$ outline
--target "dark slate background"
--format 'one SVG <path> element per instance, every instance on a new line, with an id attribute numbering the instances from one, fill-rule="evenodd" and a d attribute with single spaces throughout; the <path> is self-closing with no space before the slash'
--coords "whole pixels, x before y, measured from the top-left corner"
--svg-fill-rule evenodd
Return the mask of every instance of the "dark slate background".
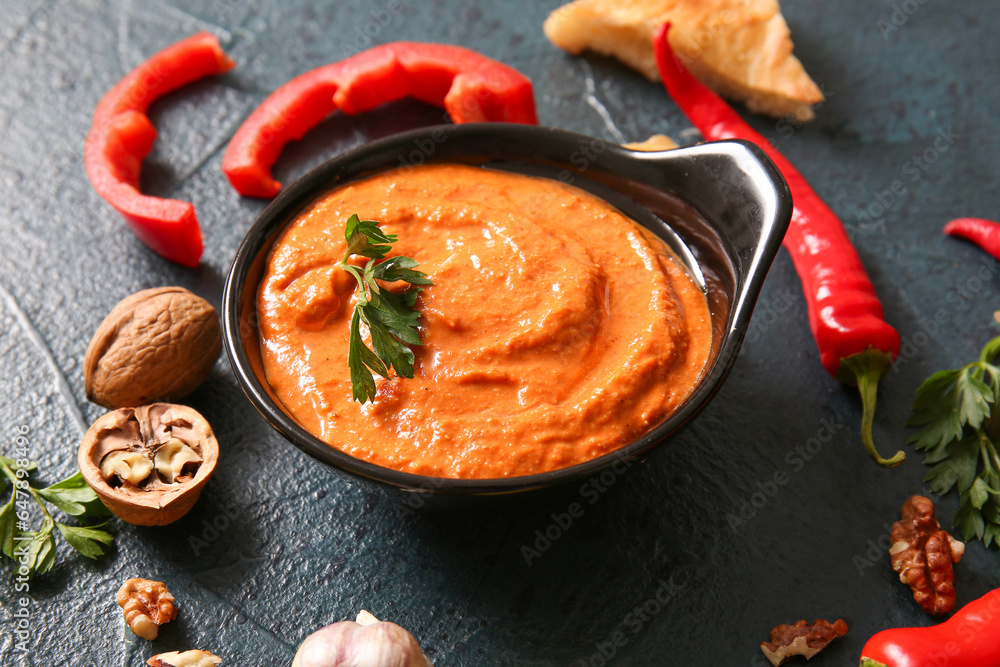
<path id="1" fill-rule="evenodd" d="M 564 499 L 474 513 L 420 511 L 405 517 L 392 502 L 346 483 L 286 443 L 259 418 L 241 393 L 225 358 L 189 403 L 209 417 L 223 446 L 222 463 L 193 512 L 169 528 L 140 528 L 113 521 L 117 547 L 99 562 L 86 561 L 61 544 L 55 570 L 30 584 L 29 655 L 14 650 L 12 612 L 17 606 L 10 561 L 0 566 L 0 660 L 4 664 L 139 665 L 154 652 L 201 647 L 225 657 L 228 665 L 289 664 L 297 645 L 311 630 L 366 609 L 411 629 L 437 665 L 602 665 L 617 638 L 610 664 L 763 665 L 758 645 L 776 623 L 843 617 L 852 630 L 811 665 L 855 665 L 867 636 L 889 626 L 930 624 L 888 565 L 886 531 L 907 496 L 926 491 L 919 455 L 890 472 L 869 462 L 856 435 L 861 410 L 856 395 L 827 376 L 819 364 L 794 268 L 783 251 L 770 272 L 742 355 L 718 397 L 682 436 L 599 492 L 572 492 Z M 540 25 L 557 0 L 534 3 L 384 0 L 342 2 L 6 0 L 0 19 L 0 422 L 4 452 L 21 426 L 30 429 L 30 451 L 50 481 L 73 470 L 81 431 L 103 411 L 85 400 L 81 367 L 89 337 L 115 302 L 138 289 L 177 283 L 217 303 L 236 246 L 265 203 L 239 198 L 219 171 L 223 148 L 238 124 L 269 92 L 294 75 L 375 44 L 399 39 L 432 40 L 474 47 L 525 72 L 534 82 L 541 123 L 613 140 L 639 140 L 659 131 L 690 145 L 700 138 L 660 87 L 607 58 L 571 58 L 545 40 Z M 904 357 L 882 384 L 875 434 L 883 453 L 902 448 L 911 431 L 904 426 L 914 389 L 930 372 L 970 361 L 997 330 L 998 265 L 972 245 L 943 237 L 939 228 L 952 216 L 998 216 L 1000 17 L 992 0 L 871 2 L 785 2 L 798 56 L 828 96 L 814 122 L 802 128 L 747 114 L 750 123 L 782 148 L 848 225 L 891 321 L 904 337 Z M 206 239 L 205 262 L 195 271 L 170 264 L 146 249 L 91 189 L 83 171 L 81 146 L 100 95 L 146 56 L 198 30 L 212 31 L 239 65 L 232 73 L 191 86 L 155 104 L 151 113 L 161 135 L 143 169 L 145 191 L 195 202 Z M 285 182 L 340 151 L 377 137 L 441 120 L 440 110 L 402 102 L 359 118 L 333 117 L 283 154 L 276 171 Z M 113 597 L 122 579 L 138 575 L 165 580 L 180 601 L 181 616 L 152 644 L 130 637 Z M 997 553 L 975 543 L 956 572 L 960 606 L 1000 584 Z M 547 529 L 560 536 L 528 565 L 521 551 Z M 564 530 L 549 527 L 576 500 L 585 513 Z M 937 507 L 948 524 L 957 501 L 949 495 Z M 943 152 L 933 148 L 941 132 L 954 138 Z"/>

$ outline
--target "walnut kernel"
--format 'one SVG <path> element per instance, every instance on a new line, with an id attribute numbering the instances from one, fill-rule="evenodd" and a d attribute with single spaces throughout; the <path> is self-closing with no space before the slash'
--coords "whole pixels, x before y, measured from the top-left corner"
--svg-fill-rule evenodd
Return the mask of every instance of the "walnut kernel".
<path id="1" fill-rule="evenodd" d="M 810 659 L 825 648 L 830 642 L 848 632 L 848 628 L 845 622 L 839 619 L 832 624 L 824 619 L 817 619 L 810 625 L 803 619 L 792 625 L 783 624 L 772 628 L 770 635 L 770 642 L 761 642 L 761 649 L 770 662 L 776 667 L 801 655 L 807 659 Z"/>
<path id="2" fill-rule="evenodd" d="M 117 604 L 122 608 L 126 623 L 134 634 L 151 641 L 157 637 L 159 626 L 176 618 L 177 610 L 174 604 L 174 598 L 167 589 L 164 583 L 138 578 L 127 579 L 116 594 Z"/>
<path id="3" fill-rule="evenodd" d="M 892 545 L 889 552 L 893 569 L 899 573 L 901 581 L 911 587 L 915 600 L 926 613 L 936 616 L 947 614 L 954 608 L 956 598 L 953 565 L 961 560 L 965 545 L 943 530 L 934 516 L 934 503 L 926 497 L 914 495 L 902 505 L 902 519 L 894 523 L 891 530 Z"/>

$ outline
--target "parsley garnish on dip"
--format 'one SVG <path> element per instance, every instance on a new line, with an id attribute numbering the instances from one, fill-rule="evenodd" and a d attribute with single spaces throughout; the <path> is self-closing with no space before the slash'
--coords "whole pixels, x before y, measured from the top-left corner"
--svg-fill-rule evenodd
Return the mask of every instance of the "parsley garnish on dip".
<path id="1" fill-rule="evenodd" d="M 400 282 L 412 285 L 432 285 L 424 273 L 414 270 L 418 263 L 410 257 L 396 256 L 381 262 L 373 261 L 383 259 L 397 239 L 395 234 L 385 234 L 379 229 L 377 221 L 361 221 L 355 213 L 348 219 L 345 234 L 347 249 L 339 266 L 356 278 L 359 288 L 351 321 L 348 361 L 351 377 L 353 399 L 362 403 L 375 399 L 376 389 L 372 371 L 388 379 L 390 367 L 403 377 L 412 378 L 414 355 L 407 345 L 422 345 L 416 327 L 420 312 L 413 307 L 421 288 L 411 289 L 398 294 L 380 286 L 379 282 Z M 360 331 L 361 320 L 368 327 L 374 351 L 365 344 Z M 347 263 L 354 254 L 371 259 L 363 268 Z"/>
<path id="2" fill-rule="evenodd" d="M 555 470 L 606 454 L 637 438 L 679 406 L 697 382 L 712 348 L 712 325 L 704 295 L 666 248 L 607 202 L 558 181 L 468 166 L 440 164 L 384 172 L 335 188 L 305 208 L 274 244 L 257 297 L 266 378 L 281 401 L 302 425 L 336 449 L 376 464 L 412 473 L 455 478 L 499 478 Z M 411 272 L 416 263 L 434 287 L 420 291 L 415 281 L 374 283 L 407 307 L 391 341 L 376 342 L 370 327 L 351 328 L 352 318 L 365 322 L 364 298 L 371 306 L 371 284 L 362 277 L 399 256 L 396 267 Z M 356 247 L 392 245 L 386 260 L 350 253 L 342 222 L 354 214 L 380 221 L 355 240 Z M 365 373 L 374 385 L 368 388 L 351 383 Z M 372 348 L 357 344 L 361 337 L 372 340 Z"/>

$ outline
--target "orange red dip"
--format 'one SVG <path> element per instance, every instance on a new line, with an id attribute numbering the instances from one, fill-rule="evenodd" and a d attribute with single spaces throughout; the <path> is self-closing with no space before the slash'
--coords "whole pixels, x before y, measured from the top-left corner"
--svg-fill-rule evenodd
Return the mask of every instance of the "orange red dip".
<path id="1" fill-rule="evenodd" d="M 493 478 L 527 475 L 566 467 L 616 450 L 652 427 L 681 403 L 698 380 L 711 350 L 711 322 L 704 295 L 669 252 L 609 204 L 583 191 L 551 180 L 462 165 L 432 165 L 388 171 L 338 187 L 311 204 L 288 226 L 273 247 L 258 296 L 262 354 L 268 381 L 289 412 L 308 430 L 346 454 L 389 468 L 438 477 Z M 356 281 L 337 267 L 345 252 L 344 221 L 352 214 L 380 221 L 383 230 L 400 235 L 392 253 L 412 257 L 434 283 L 418 297 L 423 346 L 415 349 L 414 379 L 376 377 L 378 392 L 374 402 L 363 405 L 352 401 L 347 352 Z"/>

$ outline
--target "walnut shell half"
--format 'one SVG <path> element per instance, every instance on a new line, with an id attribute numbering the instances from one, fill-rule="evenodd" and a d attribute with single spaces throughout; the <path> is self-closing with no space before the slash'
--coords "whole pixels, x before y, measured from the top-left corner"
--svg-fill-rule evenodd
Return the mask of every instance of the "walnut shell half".
<path id="1" fill-rule="evenodd" d="M 180 518 L 192 508 L 215 469 L 219 454 L 219 446 L 210 426 L 202 415 L 190 407 L 163 403 L 133 408 L 123 408 L 103 415 L 90 428 L 83 438 L 78 454 L 78 462 L 82 476 L 111 511 L 124 521 L 137 525 L 166 525 Z"/>
<path id="2" fill-rule="evenodd" d="M 204 299 L 181 287 L 162 287 L 140 291 L 119 302 L 98 328 L 88 347 L 84 363 L 84 376 L 86 393 L 89 400 L 111 409 L 136 406 L 163 400 L 176 400 L 194 391 L 208 376 L 221 352 L 222 336 L 215 309 Z"/>

